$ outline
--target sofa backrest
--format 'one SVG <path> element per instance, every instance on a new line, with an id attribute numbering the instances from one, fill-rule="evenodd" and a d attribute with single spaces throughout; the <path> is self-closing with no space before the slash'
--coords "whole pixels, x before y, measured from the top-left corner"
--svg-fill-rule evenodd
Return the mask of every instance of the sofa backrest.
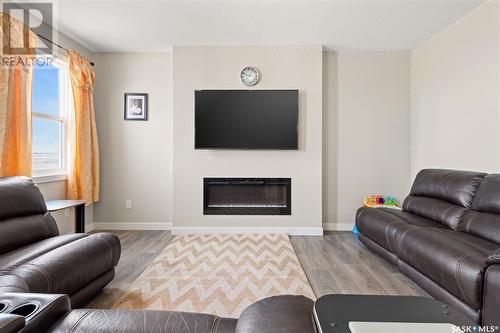
<path id="1" fill-rule="evenodd" d="M 0 253 L 5 253 L 37 241 L 50 237 L 56 236 L 59 234 L 57 226 L 53 218 L 47 211 L 44 199 L 38 188 L 31 179 L 24 177 L 5 177 L 0 179 Z"/>
<path id="2" fill-rule="evenodd" d="M 404 210 L 417 215 L 422 216 L 443 224 L 455 230 L 459 230 L 462 221 L 467 209 L 471 208 L 475 194 L 479 186 L 487 174 L 478 172 L 436 169 L 423 169 L 417 175 L 411 189 L 410 195 L 404 200 L 403 207 Z"/>
<path id="3" fill-rule="evenodd" d="M 492 241 L 496 243 L 500 243 L 500 174 L 491 174 L 486 177 L 479 187 L 472 203 L 472 208 L 465 215 L 459 230 Z"/>

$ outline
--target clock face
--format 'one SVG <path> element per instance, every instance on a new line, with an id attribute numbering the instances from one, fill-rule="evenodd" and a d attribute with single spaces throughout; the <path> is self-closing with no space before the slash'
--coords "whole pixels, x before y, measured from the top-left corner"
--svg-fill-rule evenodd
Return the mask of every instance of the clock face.
<path id="1" fill-rule="evenodd" d="M 256 68 L 252 67 L 245 67 L 241 72 L 240 76 L 243 83 L 248 86 L 253 86 L 258 83 L 259 79 L 259 73 Z"/>

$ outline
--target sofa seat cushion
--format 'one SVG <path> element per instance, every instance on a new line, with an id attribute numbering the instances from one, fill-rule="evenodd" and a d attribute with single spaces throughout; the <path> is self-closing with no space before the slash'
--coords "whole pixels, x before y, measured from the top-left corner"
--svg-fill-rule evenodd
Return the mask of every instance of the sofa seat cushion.
<path id="1" fill-rule="evenodd" d="M 76 240 L 46 253 L 17 267 L 10 271 L 10 274 L 17 276 L 24 280 L 29 288 L 30 292 L 49 293 L 62 293 L 71 295 L 90 283 L 103 274 L 114 269 L 118 262 L 120 256 L 121 250 L 120 242 L 118 237 L 110 233 L 98 233 Z"/>
<path id="2" fill-rule="evenodd" d="M 357 210 L 356 219 L 356 224 L 359 232 L 374 241 L 387 250 L 394 252 L 395 240 L 398 234 L 408 229 L 423 227 L 430 227 L 447 229 L 447 227 L 426 218 L 403 211 L 394 209 L 384 208 L 371 208 L 363 207 Z"/>
<path id="3" fill-rule="evenodd" d="M 477 310 L 481 309 L 483 278 L 486 267 L 486 260 L 490 254 L 494 252 L 498 245 L 483 239 L 464 233 L 438 228 L 415 228 L 406 230 L 403 234 L 400 234 L 395 247 L 395 251 L 400 260 L 404 261 L 463 301 L 472 308 Z"/>
<path id="4" fill-rule="evenodd" d="M 50 251 L 74 241 L 89 236 L 86 234 L 70 234 L 68 235 L 58 236 L 49 238 L 23 247 L 4 254 L 0 255 L 0 274 L 4 274 L 17 267 Z"/>

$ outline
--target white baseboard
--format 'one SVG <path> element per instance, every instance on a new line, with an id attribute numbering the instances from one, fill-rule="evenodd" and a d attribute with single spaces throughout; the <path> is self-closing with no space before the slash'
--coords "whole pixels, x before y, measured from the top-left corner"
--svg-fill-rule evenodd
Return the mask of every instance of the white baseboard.
<path id="1" fill-rule="evenodd" d="M 298 235 L 323 236 L 323 228 L 320 227 L 316 228 L 292 228 L 270 227 L 172 227 L 172 235 L 202 234 L 281 234 Z"/>
<path id="2" fill-rule="evenodd" d="M 98 230 L 172 230 L 173 224 L 166 222 L 156 222 L 158 223 L 150 222 L 95 222 L 91 225 L 87 225 L 87 231 Z"/>
<path id="3" fill-rule="evenodd" d="M 350 231 L 353 229 L 354 225 L 353 223 L 323 223 L 323 229 L 329 231 Z"/>

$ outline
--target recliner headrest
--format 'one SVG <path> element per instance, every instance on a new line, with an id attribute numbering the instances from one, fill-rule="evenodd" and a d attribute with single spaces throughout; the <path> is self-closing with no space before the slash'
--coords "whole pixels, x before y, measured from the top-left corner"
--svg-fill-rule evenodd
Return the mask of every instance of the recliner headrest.
<path id="1" fill-rule="evenodd" d="M 500 214 L 500 174 L 491 174 L 486 177 L 479 187 L 477 191 L 472 205 L 472 209 L 483 212 L 487 212 L 491 213 Z"/>
<path id="2" fill-rule="evenodd" d="M 434 198 L 446 201 L 453 204 L 467 208 L 471 207 L 474 196 L 479 186 L 487 174 L 478 172 L 440 169 L 423 169 L 418 173 L 412 186 L 410 194 L 416 196 L 421 196 Z"/>
<path id="3" fill-rule="evenodd" d="M 17 176 L 19 177 L 6 177 L 0 178 L 0 221 L 6 219 L 20 216 L 40 214 L 44 214 L 47 210 L 44 199 L 39 189 L 30 178 Z"/>

